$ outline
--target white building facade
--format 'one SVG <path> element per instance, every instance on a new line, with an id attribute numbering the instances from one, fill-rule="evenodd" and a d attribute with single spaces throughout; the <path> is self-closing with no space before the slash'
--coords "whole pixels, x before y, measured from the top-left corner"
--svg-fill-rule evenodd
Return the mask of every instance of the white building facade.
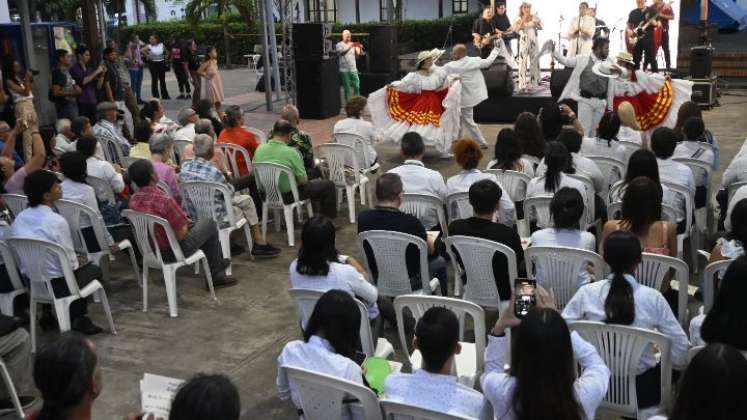
<path id="1" fill-rule="evenodd" d="M 185 17 L 186 8 L 189 0 L 155 0 L 156 16 L 156 21 L 162 21 L 179 20 Z M 129 25 L 147 22 L 146 14 L 142 3 L 138 0 L 125 0 L 125 14 Z"/>
<path id="2" fill-rule="evenodd" d="M 390 0 L 299 0 L 300 13 L 305 21 L 316 22 L 320 21 L 327 22 L 355 23 L 376 22 L 386 21 L 388 14 L 387 7 Z M 399 15 L 399 20 L 420 20 L 444 18 L 454 15 L 473 14 L 478 13 L 482 7 L 479 0 L 392 0 L 396 11 Z"/>

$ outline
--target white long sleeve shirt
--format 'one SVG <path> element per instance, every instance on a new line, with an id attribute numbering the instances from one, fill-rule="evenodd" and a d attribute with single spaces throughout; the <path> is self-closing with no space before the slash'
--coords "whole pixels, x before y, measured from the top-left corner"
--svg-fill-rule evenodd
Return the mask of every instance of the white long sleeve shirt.
<path id="1" fill-rule="evenodd" d="M 22 238 L 46 240 L 63 246 L 70 265 L 73 270 L 77 269 L 79 265 L 68 223 L 63 217 L 55 212 L 48 206 L 42 204 L 35 207 L 29 207 L 18 214 L 11 226 L 11 236 L 15 238 Z M 49 255 L 44 263 L 44 270 L 50 278 L 57 278 L 65 276 L 57 258 Z M 21 271 L 27 272 L 25 268 L 40 262 L 38 261 L 28 261 L 20 254 Z"/>
<path id="2" fill-rule="evenodd" d="M 107 181 L 110 185 L 115 193 L 119 193 L 122 192 L 125 186 L 123 178 L 121 174 L 116 172 L 116 171 L 110 162 L 93 157 L 89 157 L 87 160 L 87 172 L 88 176 L 98 177 Z"/>
<path id="3" fill-rule="evenodd" d="M 635 309 L 635 318 L 631 326 L 652 330 L 656 330 L 669 337 L 671 341 L 671 359 L 674 367 L 684 367 L 687 363 L 688 352 L 690 344 L 686 335 L 663 295 L 655 289 L 639 284 L 633 276 L 625 274 L 625 277 L 633 289 L 633 294 Z M 562 315 L 567 321 L 580 320 L 604 321 L 606 316 L 604 305 L 610 289 L 611 280 L 605 279 L 581 287 L 571 299 L 563 310 Z M 642 355 L 638 368 L 638 375 L 656 366 L 657 362 L 655 356 L 653 346 L 649 345 Z"/>
<path id="4" fill-rule="evenodd" d="M 421 194 L 428 194 L 440 198 L 445 204 L 447 193 L 447 188 L 443 176 L 437 171 L 427 168 L 420 160 L 408 159 L 403 164 L 388 171 L 388 173 L 394 173 L 400 176 L 403 186 L 404 193 Z M 423 216 L 420 220 L 427 230 L 439 224 L 435 208 L 433 211 Z"/>
<path id="5" fill-rule="evenodd" d="M 481 379 L 482 388 L 485 396 L 493 406 L 495 419 L 504 420 L 514 420 L 516 416 L 512 408 L 513 397 L 517 385 L 516 378 L 504 372 L 504 367 L 507 361 L 509 342 L 507 336 L 501 337 L 489 336 L 489 343 L 485 353 L 485 373 Z M 582 371 L 581 376 L 574 381 L 574 388 L 577 399 L 583 410 L 585 419 L 594 419 L 595 411 L 606 395 L 609 383 L 610 371 L 593 346 L 581 338 L 576 332 L 571 332 L 571 341 L 576 361 L 581 365 Z"/>
<path id="6" fill-rule="evenodd" d="M 463 108 L 472 108 L 488 98 L 488 94 L 485 79 L 481 71 L 483 69 L 490 67 L 498 56 L 500 51 L 494 47 L 487 58 L 483 59 L 479 57 L 466 57 L 446 63 L 442 68 L 449 74 L 455 74 L 461 76 L 462 90 L 460 105 Z"/>
<path id="7" fill-rule="evenodd" d="M 608 179 L 602 173 L 598 166 L 591 160 L 578 153 L 571 153 L 574 167 L 579 174 L 588 177 L 593 183 L 595 192 L 598 193 L 602 191 Z M 547 170 L 543 159 L 537 168 L 536 172 L 536 176 L 543 176 Z"/>
<path id="8" fill-rule="evenodd" d="M 423 369 L 416 369 L 413 374 L 399 373 L 392 374 L 386 378 L 384 393 L 384 399 L 428 409 L 439 412 L 470 417 L 479 418 L 485 406 L 485 399 L 481 393 L 458 383 L 457 378 L 452 375 L 430 373 Z"/>
<path id="9" fill-rule="evenodd" d="M 506 192 L 504 188 L 493 174 L 483 172 L 477 169 L 465 170 L 447 179 L 446 185 L 447 187 L 447 195 L 462 192 L 468 192 L 470 187 L 476 182 L 486 179 L 490 180 L 496 183 L 503 192 L 499 202 L 499 211 L 500 223 L 510 227 L 514 225 L 515 204 Z"/>

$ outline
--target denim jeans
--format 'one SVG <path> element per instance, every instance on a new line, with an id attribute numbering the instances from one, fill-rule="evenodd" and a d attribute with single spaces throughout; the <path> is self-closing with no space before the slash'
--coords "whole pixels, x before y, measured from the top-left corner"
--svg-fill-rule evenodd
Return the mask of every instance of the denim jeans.
<path id="1" fill-rule="evenodd" d="M 141 89 L 143 77 L 143 67 L 136 69 L 131 69 L 129 70 L 131 81 L 131 86 L 134 94 L 137 100 L 141 100 Z"/>

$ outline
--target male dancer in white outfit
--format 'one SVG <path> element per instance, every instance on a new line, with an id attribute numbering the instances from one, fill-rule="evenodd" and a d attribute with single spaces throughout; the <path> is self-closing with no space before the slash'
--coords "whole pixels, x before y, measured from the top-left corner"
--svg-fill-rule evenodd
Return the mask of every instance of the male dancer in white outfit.
<path id="1" fill-rule="evenodd" d="M 566 67 L 575 68 L 558 101 L 568 98 L 575 100 L 578 104 L 578 118 L 584 129 L 585 136 L 593 138 L 598 125 L 607 108 L 608 101 L 609 79 L 594 73 L 593 68 L 596 63 L 602 61 L 608 61 L 609 49 L 609 40 L 605 38 L 598 38 L 593 41 L 592 55 L 579 55 L 575 57 L 564 57 L 559 49 L 554 52 L 555 59 Z"/>
<path id="2" fill-rule="evenodd" d="M 487 149 L 488 145 L 479 127 L 474 121 L 473 108 L 484 100 L 488 98 L 488 94 L 485 80 L 481 70 L 490 67 L 498 56 L 500 51 L 497 47 L 493 48 L 489 56 L 484 59 L 477 57 L 467 57 L 466 47 L 462 44 L 456 44 L 452 50 L 452 61 L 444 65 L 443 69 L 449 74 L 455 74 L 461 78 L 462 88 L 460 106 L 461 110 L 460 131 L 466 128 L 472 139 L 478 142 L 483 149 Z"/>

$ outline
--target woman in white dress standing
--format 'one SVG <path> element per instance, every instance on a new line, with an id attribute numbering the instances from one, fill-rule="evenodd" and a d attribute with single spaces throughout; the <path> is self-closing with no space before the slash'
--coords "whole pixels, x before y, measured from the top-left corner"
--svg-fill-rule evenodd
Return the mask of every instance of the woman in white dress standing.
<path id="1" fill-rule="evenodd" d="M 524 93 L 529 92 L 538 86 L 540 81 L 539 50 L 537 31 L 542 29 L 542 22 L 538 17 L 532 14 L 530 2 L 523 2 L 520 8 L 519 17 L 510 30 L 520 34 L 519 45 L 519 58 L 518 65 L 519 91 Z"/>

